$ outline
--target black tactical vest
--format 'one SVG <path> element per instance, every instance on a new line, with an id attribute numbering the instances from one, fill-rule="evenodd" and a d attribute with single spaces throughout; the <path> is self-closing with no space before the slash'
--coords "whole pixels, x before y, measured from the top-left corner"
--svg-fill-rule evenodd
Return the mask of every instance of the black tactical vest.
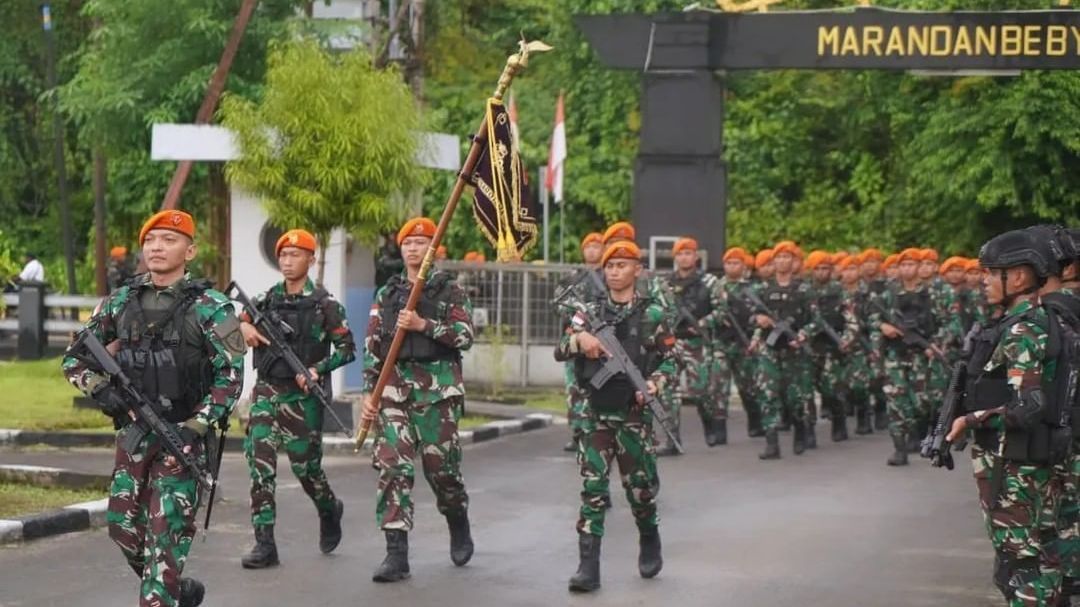
<path id="1" fill-rule="evenodd" d="M 732 289 L 728 291 L 727 304 L 731 315 L 747 333 L 751 332 L 751 317 L 754 311 L 744 294 L 744 290 L 750 288 L 748 283 L 742 282 L 734 285 Z M 739 340 L 734 328 L 728 325 L 731 319 L 727 318 L 720 326 L 719 335 L 722 342 L 733 343 Z"/>
<path id="2" fill-rule="evenodd" d="M 143 294 L 155 288 L 148 284 L 136 285 L 139 277 L 129 283 L 132 292 L 118 315 L 117 330 L 120 347 L 116 357 L 118 363 L 139 390 L 154 403 L 163 397 L 161 415 L 167 421 L 178 423 L 191 418 L 212 385 L 214 369 L 207 351 L 206 341 L 198 322 L 186 322 L 189 316 L 196 313 L 191 305 L 213 284 L 206 280 L 190 280 L 180 288 L 177 298 L 168 309 L 144 309 L 140 300 Z"/>
<path id="3" fill-rule="evenodd" d="M 809 304 L 806 293 L 800 292 L 801 281 L 794 279 L 787 287 L 782 287 L 774 279 L 767 282 L 765 287 L 761 294 L 761 298 L 773 313 L 777 315 L 777 320 L 787 320 L 791 321 L 792 328 L 797 331 L 809 322 Z M 780 338 L 775 347 L 782 347 L 787 346 L 790 339 Z"/>
<path id="4" fill-rule="evenodd" d="M 396 327 L 399 312 L 405 308 L 412 286 L 405 274 L 398 274 L 390 278 L 386 286 L 386 294 L 381 310 L 381 350 L 378 358 L 386 360 Z M 459 360 L 461 356 L 458 349 L 446 345 L 416 331 L 407 331 L 398 358 L 402 361 L 427 362 L 438 360 Z M 423 318 L 433 320 L 441 320 L 445 318 L 452 293 L 452 277 L 444 272 L 437 272 L 424 286 L 421 297 L 415 310 Z"/>
<path id="5" fill-rule="evenodd" d="M 844 294 L 842 288 L 837 285 L 831 284 L 821 288 L 816 299 L 817 306 L 820 311 L 821 318 L 838 334 L 842 334 L 845 328 L 845 320 L 843 314 L 843 299 Z M 837 345 L 826 335 L 822 332 L 818 332 L 814 338 L 815 347 L 826 346 L 834 349 Z"/>
<path id="6" fill-rule="evenodd" d="M 1052 329 L 1048 341 L 1052 347 L 1057 346 L 1060 352 L 1055 372 L 1054 386 L 1052 391 L 1053 397 L 1060 404 L 1059 410 L 1067 416 L 1067 425 L 1071 427 L 1071 435 L 1075 438 L 1080 438 L 1080 373 L 1080 298 L 1070 294 L 1059 292 L 1054 292 L 1041 297 L 1043 306 L 1047 311 Z"/>
<path id="7" fill-rule="evenodd" d="M 710 313 L 711 299 L 709 291 L 704 282 L 700 273 L 696 271 L 686 277 L 681 277 L 677 274 L 673 275 L 670 280 L 676 303 L 680 308 L 685 310 L 696 322 Z M 679 321 L 676 325 L 675 336 L 681 338 L 697 335 L 696 328 L 689 326 L 689 322 L 680 311 Z"/>
<path id="8" fill-rule="evenodd" d="M 600 307 L 600 321 L 605 323 L 614 322 L 616 337 L 636 366 L 647 377 L 654 369 L 649 368 L 649 357 L 645 348 L 646 338 L 643 334 L 644 311 L 648 300 L 640 299 L 628 309 L 615 306 L 608 301 Z M 603 364 L 601 360 L 578 357 L 575 360 L 575 375 L 579 384 L 589 390 L 589 401 L 592 408 L 599 413 L 615 413 L 627 411 L 633 402 L 635 389 L 627 376 L 621 373 L 611 378 L 599 389 L 593 389 L 589 382 Z"/>
<path id="9" fill-rule="evenodd" d="M 317 341 L 313 335 L 313 327 L 325 327 L 324 301 L 330 296 L 324 288 L 317 287 L 310 296 L 300 297 L 287 297 L 278 293 L 273 293 L 260 304 L 260 312 L 271 318 L 277 316 L 293 330 L 285 336 L 288 345 L 306 367 L 311 367 L 323 360 L 330 354 L 330 343 L 328 339 Z M 295 374 L 282 357 L 269 347 L 254 348 L 254 366 L 261 379 L 274 383 L 287 383 L 295 381 Z"/>
<path id="10" fill-rule="evenodd" d="M 906 291 L 899 287 L 894 290 L 894 304 L 893 309 L 900 329 L 906 333 L 913 332 L 928 339 L 933 336 L 935 329 L 931 296 L 928 289 L 924 288 L 914 292 Z M 890 339 L 885 342 L 888 347 L 899 349 L 909 349 L 918 347 L 902 339 Z"/>

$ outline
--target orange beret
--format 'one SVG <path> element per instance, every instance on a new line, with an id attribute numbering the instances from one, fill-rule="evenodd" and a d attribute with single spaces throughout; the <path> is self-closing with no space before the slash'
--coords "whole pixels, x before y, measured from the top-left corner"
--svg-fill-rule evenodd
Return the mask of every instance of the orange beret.
<path id="1" fill-rule="evenodd" d="M 603 244 L 607 244 L 613 240 L 625 240 L 634 241 L 636 238 L 636 232 L 633 226 L 629 222 L 621 221 L 613 224 L 606 229 L 602 237 Z"/>
<path id="2" fill-rule="evenodd" d="M 860 264 L 860 260 L 861 256 L 849 255 L 834 262 L 837 268 L 842 270 L 850 267 L 854 267 Z"/>
<path id="3" fill-rule="evenodd" d="M 970 272 L 974 271 L 977 272 L 981 272 L 982 268 L 977 258 L 974 258 L 967 260 L 965 271 Z"/>
<path id="4" fill-rule="evenodd" d="M 122 246 L 115 246 L 110 249 L 110 256 L 114 258 L 121 258 L 127 255 L 128 251 L 126 247 Z"/>
<path id="5" fill-rule="evenodd" d="M 743 247 L 730 247 L 725 253 L 723 257 L 723 261 L 727 261 L 733 258 L 736 258 L 745 263 L 753 263 L 753 258 Z"/>
<path id="6" fill-rule="evenodd" d="M 792 241 L 787 240 L 777 243 L 773 250 L 775 256 L 781 253 L 789 253 L 800 258 L 802 257 L 802 250 Z"/>
<path id="7" fill-rule="evenodd" d="M 313 234 L 303 229 L 292 229 L 285 232 L 277 241 L 275 247 L 275 255 L 280 255 L 281 250 L 286 247 L 293 247 L 307 250 L 313 253 L 317 251 L 317 241 Z"/>
<path id="8" fill-rule="evenodd" d="M 922 250 L 915 248 L 908 248 L 903 250 L 897 255 L 896 262 L 898 264 L 905 261 L 914 261 L 918 262 L 922 260 Z"/>
<path id="9" fill-rule="evenodd" d="M 882 264 L 882 268 L 885 269 L 890 267 L 898 263 L 899 258 L 899 254 L 890 254 L 883 260 Z"/>
<path id="10" fill-rule="evenodd" d="M 195 222 L 191 215 L 185 212 L 177 210 L 166 210 L 153 215 L 145 222 L 140 230 L 139 237 L 139 244 L 143 242 L 148 232 L 155 229 L 164 229 L 174 231 L 185 235 L 194 240 L 195 230 Z"/>
<path id="11" fill-rule="evenodd" d="M 772 262 L 775 255 L 775 251 L 771 249 L 764 249 L 756 254 L 754 262 L 755 267 L 759 268 Z"/>
<path id="12" fill-rule="evenodd" d="M 437 228 L 435 223 L 430 219 L 426 217 L 417 217 L 408 220 L 398 231 L 396 241 L 399 247 L 405 238 L 411 236 L 423 236 L 429 238 L 434 238 Z"/>
<path id="13" fill-rule="evenodd" d="M 874 260 L 880 262 L 884 260 L 885 256 L 881 250 L 876 248 L 868 248 L 859 253 L 859 264 L 864 263 L 867 261 Z"/>
<path id="14" fill-rule="evenodd" d="M 436 258 L 443 259 L 447 258 L 448 254 L 447 248 L 443 245 L 439 245 L 436 250 Z"/>
<path id="15" fill-rule="evenodd" d="M 464 254 L 463 261 L 470 262 L 478 262 L 485 261 L 485 257 L 480 253 L 476 251 L 469 251 Z"/>
<path id="16" fill-rule="evenodd" d="M 843 250 L 834 253 L 831 257 L 831 261 L 834 265 L 839 263 L 842 260 L 852 256 L 850 252 Z"/>
<path id="17" fill-rule="evenodd" d="M 640 262 L 641 252 L 638 246 L 631 241 L 620 241 L 608 245 L 602 256 L 601 265 L 605 265 L 611 259 L 632 259 Z"/>
<path id="18" fill-rule="evenodd" d="M 604 241 L 604 235 L 598 232 L 590 232 L 582 239 L 580 247 L 583 248 L 591 244 L 598 244 L 603 245 Z"/>
<path id="19" fill-rule="evenodd" d="M 676 254 L 683 250 L 689 250 L 698 251 L 698 244 L 695 239 L 688 237 L 682 237 L 677 240 L 673 246 L 672 253 Z"/>
<path id="20" fill-rule="evenodd" d="M 940 259 L 937 251 L 931 248 L 924 248 L 919 251 L 920 258 L 919 256 L 919 261 L 931 261 L 936 262 Z"/>
<path id="21" fill-rule="evenodd" d="M 952 269 L 957 268 L 966 272 L 968 261 L 966 258 L 958 256 L 954 256 L 946 259 L 939 267 L 939 274 L 943 275 Z"/>
<path id="22" fill-rule="evenodd" d="M 814 269 L 821 264 L 832 264 L 831 256 L 828 252 L 821 250 L 814 250 L 806 258 L 804 265 L 810 269 Z"/>

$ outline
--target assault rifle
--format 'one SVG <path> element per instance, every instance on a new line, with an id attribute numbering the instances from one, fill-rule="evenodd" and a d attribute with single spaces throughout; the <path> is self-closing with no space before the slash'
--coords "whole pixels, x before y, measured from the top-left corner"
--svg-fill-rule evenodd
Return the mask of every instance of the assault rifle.
<path id="1" fill-rule="evenodd" d="M 775 314 L 760 297 L 749 288 L 745 288 L 743 292 L 746 297 L 754 307 L 756 313 L 763 314 L 768 317 L 773 321 L 773 326 L 765 342 L 767 346 L 774 347 L 781 337 L 786 337 L 792 341 L 796 341 L 798 337 L 798 333 L 792 326 L 792 321 L 789 319 L 782 319 Z M 812 354 L 808 344 L 804 342 L 800 345 L 800 349 L 807 354 Z"/>
<path id="2" fill-rule="evenodd" d="M 220 423 L 220 433 L 219 440 L 216 446 L 216 451 L 212 450 L 208 451 L 208 460 L 213 467 L 212 472 L 213 481 L 208 495 L 207 508 L 203 529 L 203 542 L 206 538 L 206 533 L 209 528 L 218 481 L 220 474 L 221 465 L 226 442 L 226 437 L 229 425 L 229 418 L 227 417 Z M 213 447 L 212 443 L 208 442 L 208 446 Z"/>
<path id="3" fill-rule="evenodd" d="M 878 309 L 885 318 L 886 322 L 900 330 L 902 341 L 905 345 L 918 347 L 925 351 L 929 349 L 933 353 L 932 356 L 939 359 L 944 359 L 943 353 L 923 335 L 918 330 L 916 321 L 902 318 L 898 318 L 895 314 L 889 311 L 876 299 L 871 299 L 871 305 Z"/>
<path id="4" fill-rule="evenodd" d="M 819 312 L 815 312 L 814 317 L 815 322 L 819 325 L 819 331 L 824 334 L 835 344 L 837 348 L 843 350 L 844 343 L 842 338 L 831 325 L 824 318 Z M 859 343 L 865 351 L 869 352 L 871 349 L 871 344 L 860 332 L 857 336 Z"/>
<path id="5" fill-rule="evenodd" d="M 74 345 L 74 350 L 84 346 L 94 366 L 106 375 L 110 383 L 119 393 L 133 421 L 121 444 L 121 448 L 130 453 L 135 453 L 146 436 L 152 432 L 158 437 L 164 450 L 188 470 L 203 489 L 212 490 L 215 481 L 210 471 L 199 460 L 195 454 L 183 451 L 187 445 L 177 425 L 163 419 L 161 410 L 171 408 L 169 401 L 161 396 L 156 404 L 139 391 L 106 348 L 90 330 L 82 330 Z"/>
<path id="6" fill-rule="evenodd" d="M 951 430 L 954 421 L 960 412 L 960 406 L 964 395 L 963 388 L 965 381 L 966 363 L 963 359 L 954 363 L 947 391 L 936 423 L 929 431 L 921 443 L 920 456 L 930 460 L 930 464 L 935 467 L 943 467 L 949 470 L 954 469 L 954 462 L 949 448 L 960 450 L 964 449 L 964 438 L 954 447 L 946 438 Z"/>
<path id="7" fill-rule="evenodd" d="M 599 389 L 620 373 L 625 374 L 635 389 L 644 396 L 646 406 L 650 409 L 674 447 L 681 454 L 685 452 L 676 433 L 673 419 L 657 398 L 649 393 L 646 379 L 620 343 L 615 334 L 615 323 L 602 321 L 585 306 L 572 306 L 574 311 L 583 315 L 589 328 L 589 333 L 598 339 L 606 353 L 601 367 L 590 380 L 590 384 L 594 390 Z M 556 303 L 562 303 L 558 299 Z"/>
<path id="8" fill-rule="evenodd" d="M 276 312 L 270 311 L 263 313 L 254 304 L 234 280 L 225 291 L 226 295 L 241 303 L 251 322 L 261 334 L 265 336 L 270 343 L 270 347 L 282 358 L 293 373 L 304 378 L 307 391 L 313 395 L 347 437 L 352 438 L 351 432 L 333 410 L 328 394 L 320 382 L 314 380 L 308 368 L 288 345 L 285 337 L 294 334 L 295 329 L 283 320 Z"/>
<path id="9" fill-rule="evenodd" d="M 730 309 L 725 309 L 725 319 L 730 326 L 731 326 L 744 350 L 750 347 L 750 339 L 743 328 L 739 323 Z"/>

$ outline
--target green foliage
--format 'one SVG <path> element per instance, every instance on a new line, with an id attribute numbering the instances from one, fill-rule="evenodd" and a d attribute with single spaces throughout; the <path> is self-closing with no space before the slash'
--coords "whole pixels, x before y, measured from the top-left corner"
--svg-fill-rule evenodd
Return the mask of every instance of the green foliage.
<path id="1" fill-rule="evenodd" d="M 223 102 L 223 123 L 236 132 L 243 152 L 242 159 L 227 165 L 228 178 L 258 195 L 265 203 L 273 221 L 283 227 L 302 226 L 312 230 L 324 244 L 334 228 L 342 227 L 367 243 L 374 243 L 379 234 L 398 225 L 405 213 L 401 192 L 409 192 L 423 185 L 424 173 L 415 163 L 421 120 L 414 100 L 396 70 L 377 70 L 362 49 L 334 56 L 309 39 L 285 43 L 272 49 L 264 98 L 257 104 L 232 94 Z"/>

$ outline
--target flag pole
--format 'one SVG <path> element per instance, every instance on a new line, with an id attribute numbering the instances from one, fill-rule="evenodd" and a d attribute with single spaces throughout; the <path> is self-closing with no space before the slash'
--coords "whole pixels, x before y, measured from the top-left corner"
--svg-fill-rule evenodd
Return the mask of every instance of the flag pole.
<path id="1" fill-rule="evenodd" d="M 405 310 L 411 311 L 416 308 L 435 258 L 436 251 L 447 229 L 455 209 L 474 171 L 487 140 L 487 119 L 485 115 L 477 129 L 465 161 L 459 173 L 437 226 L 436 232 L 429 245 L 405 306 Z M 527 42 L 523 40 L 519 42 L 519 51 L 508 57 L 492 97 L 501 101 L 516 75 L 527 67 L 530 53 L 551 50 L 550 46 L 538 41 Z M 378 404 L 395 366 L 407 331 L 400 325 L 395 328 L 394 336 L 375 385 L 369 398 Z M 356 435 L 355 450 L 359 452 L 372 426 L 372 421 L 362 420 Z"/>
<path id="2" fill-rule="evenodd" d="M 549 253 L 549 211 L 550 193 L 546 186 L 546 167 L 539 167 L 539 177 L 538 181 L 540 198 L 543 206 L 543 215 L 542 219 L 543 223 L 543 258 L 546 265 L 550 260 Z"/>

